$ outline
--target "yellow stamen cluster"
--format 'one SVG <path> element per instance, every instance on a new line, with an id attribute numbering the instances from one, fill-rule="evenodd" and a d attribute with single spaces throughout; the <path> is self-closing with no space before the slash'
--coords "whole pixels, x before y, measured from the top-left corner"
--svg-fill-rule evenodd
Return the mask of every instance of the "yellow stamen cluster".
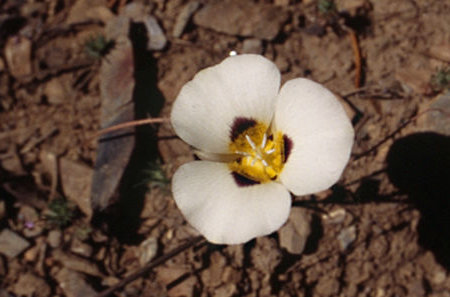
<path id="1" fill-rule="evenodd" d="M 267 135 L 267 126 L 261 123 L 256 123 L 255 125 L 247 129 L 240 134 L 230 143 L 229 147 L 230 151 L 239 157 L 229 164 L 231 170 L 251 180 L 259 182 L 267 182 L 272 180 L 276 180 L 284 165 L 284 144 L 282 132 L 279 132 L 274 135 Z"/>

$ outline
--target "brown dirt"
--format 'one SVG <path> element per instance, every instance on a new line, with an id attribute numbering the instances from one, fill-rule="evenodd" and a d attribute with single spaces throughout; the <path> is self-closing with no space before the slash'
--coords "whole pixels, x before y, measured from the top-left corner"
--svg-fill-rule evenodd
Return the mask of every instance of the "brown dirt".
<path id="1" fill-rule="evenodd" d="M 416 115 L 430 107 L 439 95 L 429 82 L 436 70 L 449 65 L 446 52 L 450 47 L 450 5 L 446 1 L 418 0 L 336 1 L 338 13 L 322 14 L 317 7 L 317 0 L 254 0 L 248 7 L 276 6 L 287 16 L 274 39 L 261 41 L 261 47 L 247 49 L 243 44 L 249 39 L 266 38 L 263 32 L 242 33 L 238 24 L 224 24 L 234 29 L 208 28 L 204 20 L 190 20 L 180 38 L 173 37 L 172 32 L 180 12 L 194 0 L 154 1 L 11 1 L 0 3 L 0 192 L 0 230 L 9 229 L 26 239 L 30 245 L 17 256 L 7 257 L 0 249 L 0 296 L 72 296 L 91 295 L 117 282 L 152 258 L 166 253 L 196 233 L 184 220 L 174 203 L 166 183 L 146 185 L 138 198 L 126 195 L 109 211 L 90 220 L 77 195 L 64 188 L 60 181 L 71 177 L 72 171 L 61 171 L 61 160 L 75 161 L 90 169 L 94 168 L 97 145 L 93 138 L 100 127 L 101 96 L 99 71 L 101 63 L 115 63 L 106 56 L 96 59 L 86 54 L 85 45 L 89 37 L 104 33 L 104 21 L 120 13 L 120 2 L 142 2 L 149 13 L 156 17 L 168 41 L 164 49 L 147 52 L 157 77 L 148 83 L 165 99 L 160 115 L 166 117 L 180 88 L 201 69 L 219 62 L 232 50 L 258 52 L 275 61 L 282 73 L 283 81 L 303 75 L 324 84 L 349 103 L 356 131 L 356 140 L 351 160 L 340 182 L 329 191 L 294 199 L 294 206 L 306 208 L 311 217 L 311 232 L 302 255 L 291 255 L 280 246 L 278 233 L 238 246 L 205 245 L 183 253 L 117 292 L 117 296 L 416 296 L 450 297 L 450 246 L 448 196 L 448 135 L 420 133 L 427 131 L 442 133 L 439 127 L 449 122 L 430 124 L 423 120 L 429 114 Z M 169 125 L 164 124 L 151 131 L 137 129 L 143 138 L 158 134 L 157 151 L 145 161 L 163 160 L 162 168 L 169 177 L 179 165 L 193 158 L 192 150 L 175 136 Z M 44 220 L 52 201 L 63 194 L 79 207 L 62 230 Z M 356 33 L 362 57 L 361 86 L 355 87 L 355 55 L 349 35 L 350 30 Z M 7 62 L 12 50 L 18 57 L 16 63 Z M 330 219 L 337 211 L 344 215 L 340 220 Z M 343 235 L 350 239 L 347 247 L 342 247 Z M 40 288 L 35 294 L 28 286 L 33 283 Z M 201 1 L 203 8 L 214 1 Z M 35 227 L 25 226 L 31 220 Z"/>

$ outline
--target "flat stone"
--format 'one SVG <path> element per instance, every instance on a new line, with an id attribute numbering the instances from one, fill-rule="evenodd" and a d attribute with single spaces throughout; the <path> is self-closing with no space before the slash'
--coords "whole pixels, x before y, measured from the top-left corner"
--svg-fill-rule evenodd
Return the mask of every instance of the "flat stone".
<path id="1" fill-rule="evenodd" d="M 66 268 L 70 269 L 70 271 L 75 271 L 80 272 L 94 276 L 99 277 L 103 277 L 103 275 L 100 271 L 96 264 L 90 261 L 80 257 L 72 254 L 66 253 L 60 250 L 55 250 L 52 254 L 53 259 L 59 262 Z"/>
<path id="2" fill-rule="evenodd" d="M 82 164 L 64 158 L 60 160 L 60 170 L 62 187 L 65 195 L 68 199 L 76 203 L 82 212 L 90 219 L 92 215 L 92 211 L 90 198 L 91 192 L 91 188 L 93 172 L 92 168 L 86 166 Z"/>
<path id="3" fill-rule="evenodd" d="M 288 221 L 279 231 L 280 246 L 286 249 L 289 253 L 296 254 L 301 254 L 304 249 L 309 235 L 311 231 L 310 228 L 310 216 L 303 208 L 294 207 L 291 211 Z"/>
<path id="4" fill-rule="evenodd" d="M 55 278 L 67 297 L 93 297 L 97 295 L 97 293 L 85 280 L 81 274 L 70 270 L 66 268 L 62 268 L 55 276 Z"/>
<path id="5" fill-rule="evenodd" d="M 31 273 L 26 273 L 20 275 L 18 280 L 13 287 L 14 293 L 20 296 L 35 297 L 44 297 L 51 296 L 51 289 L 45 280 Z"/>
<path id="6" fill-rule="evenodd" d="M 24 239 L 20 236 L 8 229 L 4 229 L 0 234 L 0 253 L 4 254 L 7 257 L 11 259 L 15 257 L 21 253 L 26 249 L 29 247 L 29 242 Z"/>
<path id="7" fill-rule="evenodd" d="M 200 10 L 194 17 L 194 24 L 227 34 L 250 37 L 254 37 L 267 40 L 272 40 L 277 36 L 281 29 L 288 19 L 289 15 L 287 11 L 278 6 L 267 4 L 257 4 L 249 1 L 233 0 L 228 0 L 224 1 L 218 1 L 210 3 Z"/>

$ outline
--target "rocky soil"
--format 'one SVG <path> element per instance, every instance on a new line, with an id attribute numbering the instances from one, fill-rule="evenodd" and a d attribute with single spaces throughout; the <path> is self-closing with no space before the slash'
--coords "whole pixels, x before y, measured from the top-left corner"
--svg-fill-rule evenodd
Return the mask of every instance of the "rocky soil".
<path id="1" fill-rule="evenodd" d="M 204 243 L 189 248 L 114 292 L 115 296 L 265 296 L 361 296 L 382 297 L 407 296 L 450 297 L 450 291 L 450 65 L 450 2 L 428 0 L 230 0 L 220 1 L 200 0 L 8 0 L 0 2 L 0 296 L 84 296 L 95 296 L 159 257 L 165 255 L 198 234 L 184 220 L 171 197 L 170 178 L 179 165 L 194 158 L 192 149 L 177 138 L 167 121 L 98 135 L 98 130 L 118 123 L 145 118 L 166 118 L 181 87 L 201 69 L 219 62 L 232 52 L 261 54 L 274 61 L 281 71 L 283 82 L 295 77 L 307 77 L 323 84 L 340 96 L 355 126 L 356 138 L 351 159 L 342 179 L 329 190 L 306 197 L 294 197 L 292 213 L 287 224 L 277 232 L 242 245 L 220 246 Z"/>

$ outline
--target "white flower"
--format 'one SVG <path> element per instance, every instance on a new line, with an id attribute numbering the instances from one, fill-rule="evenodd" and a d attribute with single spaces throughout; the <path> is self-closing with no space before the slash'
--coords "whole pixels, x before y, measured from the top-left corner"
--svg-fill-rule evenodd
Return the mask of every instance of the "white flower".
<path id="1" fill-rule="evenodd" d="M 280 73 L 272 62 L 259 55 L 238 55 L 229 57 L 219 64 L 202 70 L 189 82 L 185 84 L 173 105 L 171 121 L 175 131 L 181 139 L 198 149 L 201 161 L 195 161 L 182 165 L 175 173 L 172 183 L 173 194 L 177 205 L 187 220 L 192 225 L 211 242 L 221 244 L 234 244 L 243 243 L 253 238 L 273 233 L 287 220 L 291 205 L 291 192 L 296 195 L 306 195 L 326 189 L 338 180 L 350 156 L 354 133 L 352 126 L 343 108 L 334 95 L 323 86 L 307 79 L 299 78 L 288 81 L 280 90 Z"/>

